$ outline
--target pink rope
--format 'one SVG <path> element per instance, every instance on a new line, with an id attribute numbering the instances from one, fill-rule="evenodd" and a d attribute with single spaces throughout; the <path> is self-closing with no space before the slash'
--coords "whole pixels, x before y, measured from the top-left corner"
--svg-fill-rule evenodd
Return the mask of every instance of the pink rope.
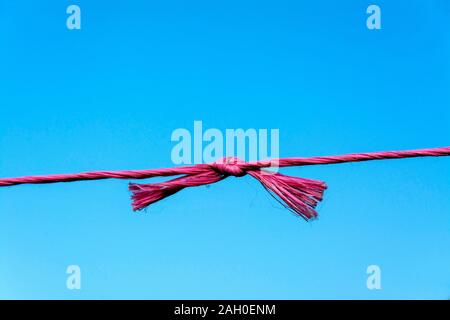
<path id="1" fill-rule="evenodd" d="M 317 217 L 316 206 L 322 200 L 323 192 L 327 188 L 324 182 L 283 175 L 279 173 L 270 173 L 262 169 L 274 166 L 281 167 L 332 164 L 375 160 L 438 156 L 450 156 L 450 147 L 435 148 L 401 151 L 394 151 L 350 154 L 333 156 L 324 156 L 304 158 L 284 158 L 251 162 L 244 162 L 236 158 L 228 158 L 209 164 L 201 164 L 171 168 L 143 170 L 109 171 L 98 171 L 73 174 L 62 174 L 38 176 L 30 176 L 0 179 L 0 187 L 24 184 L 37 184 L 106 179 L 112 178 L 119 179 L 143 179 L 156 177 L 182 175 L 179 177 L 165 182 L 150 184 L 140 184 L 130 183 L 129 188 L 132 193 L 132 201 L 133 210 L 140 210 L 187 187 L 201 186 L 217 182 L 229 176 L 241 177 L 248 174 L 256 179 L 276 198 L 282 201 L 283 205 L 307 220 Z"/>

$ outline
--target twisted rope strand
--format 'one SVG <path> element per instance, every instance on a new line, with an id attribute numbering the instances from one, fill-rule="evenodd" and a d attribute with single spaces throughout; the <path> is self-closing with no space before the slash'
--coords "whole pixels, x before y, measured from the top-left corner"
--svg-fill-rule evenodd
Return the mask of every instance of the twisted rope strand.
<path id="1" fill-rule="evenodd" d="M 183 166 L 172 168 L 168 168 L 141 170 L 101 171 L 96 171 L 71 174 L 61 174 L 34 176 L 28 176 L 13 178 L 4 178 L 0 179 L 0 187 L 17 185 L 22 184 L 40 184 L 92 180 L 111 179 L 144 179 L 156 177 L 173 176 L 177 175 L 202 173 L 210 169 L 210 164 L 198 164 L 191 166 Z M 450 156 L 450 147 L 442 147 L 440 148 L 434 148 L 400 151 L 394 151 L 363 153 L 358 153 L 333 156 L 321 156 L 304 158 L 300 157 L 275 159 L 251 162 L 245 162 L 234 164 L 245 171 L 247 171 L 270 167 L 275 164 L 279 167 L 299 166 L 320 165 L 377 160 L 394 159 L 418 157 L 429 157 Z"/>

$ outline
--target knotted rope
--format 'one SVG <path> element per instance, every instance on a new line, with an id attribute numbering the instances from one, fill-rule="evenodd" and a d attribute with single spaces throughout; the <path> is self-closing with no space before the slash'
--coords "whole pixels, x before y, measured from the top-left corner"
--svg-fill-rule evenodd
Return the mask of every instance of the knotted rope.
<path id="1" fill-rule="evenodd" d="M 305 158 L 284 158 L 251 162 L 245 162 L 235 157 L 225 158 L 210 164 L 200 164 L 170 168 L 143 170 L 111 171 L 99 171 L 74 174 L 64 174 L 10 178 L 0 179 L 0 187 L 24 184 L 38 184 L 115 178 L 116 179 L 143 179 L 147 178 L 182 175 L 179 177 L 162 183 L 144 184 L 129 183 L 129 188 L 132 194 L 132 204 L 133 210 L 140 210 L 185 188 L 205 185 L 217 182 L 230 176 L 241 177 L 248 174 L 258 180 L 263 186 L 267 190 L 286 207 L 305 219 L 309 220 L 317 217 L 316 206 L 322 199 L 324 191 L 327 187 L 325 182 L 289 176 L 265 170 L 271 167 L 281 167 L 319 165 L 375 160 L 438 156 L 450 156 L 450 147 L 435 148 L 401 151 L 394 151 L 350 154 L 333 156 L 324 156 Z"/>

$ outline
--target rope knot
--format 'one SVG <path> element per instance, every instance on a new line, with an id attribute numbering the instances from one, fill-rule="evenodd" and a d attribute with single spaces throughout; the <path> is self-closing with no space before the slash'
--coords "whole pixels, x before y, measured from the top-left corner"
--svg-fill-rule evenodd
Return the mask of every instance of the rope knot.
<path id="1" fill-rule="evenodd" d="M 217 161 L 211 164 L 210 165 L 213 170 L 219 173 L 224 175 L 229 176 L 241 177 L 246 175 L 247 171 L 243 169 L 242 168 L 240 164 L 241 164 L 245 163 L 243 161 L 236 157 L 225 157 L 225 158 L 217 160 Z"/>

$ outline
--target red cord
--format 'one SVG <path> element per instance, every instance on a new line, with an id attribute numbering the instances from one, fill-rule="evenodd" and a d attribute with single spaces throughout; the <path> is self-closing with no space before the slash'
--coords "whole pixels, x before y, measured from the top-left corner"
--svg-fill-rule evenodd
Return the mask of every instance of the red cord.
<path id="1" fill-rule="evenodd" d="M 281 199 L 286 207 L 308 220 L 317 217 L 315 209 L 318 202 L 322 200 L 322 195 L 327 186 L 323 182 L 283 175 L 279 173 L 269 173 L 261 169 L 275 166 L 278 167 L 320 165 L 376 160 L 409 158 L 413 157 L 450 156 L 450 147 L 443 147 L 415 150 L 362 153 L 332 156 L 324 156 L 305 158 L 286 158 L 249 162 L 243 162 L 236 158 L 226 158 L 226 161 L 220 161 L 210 164 L 201 164 L 171 168 L 143 170 L 109 171 L 98 171 L 73 174 L 62 174 L 38 176 L 30 176 L 0 179 L 0 187 L 24 184 L 37 184 L 106 179 L 112 178 L 119 179 L 143 179 L 155 177 L 182 175 L 182 176 L 165 182 L 152 184 L 130 184 L 134 210 L 140 210 L 152 203 L 156 202 L 185 188 L 215 183 L 229 176 L 239 177 L 248 174 L 255 178 L 272 194 Z"/>

